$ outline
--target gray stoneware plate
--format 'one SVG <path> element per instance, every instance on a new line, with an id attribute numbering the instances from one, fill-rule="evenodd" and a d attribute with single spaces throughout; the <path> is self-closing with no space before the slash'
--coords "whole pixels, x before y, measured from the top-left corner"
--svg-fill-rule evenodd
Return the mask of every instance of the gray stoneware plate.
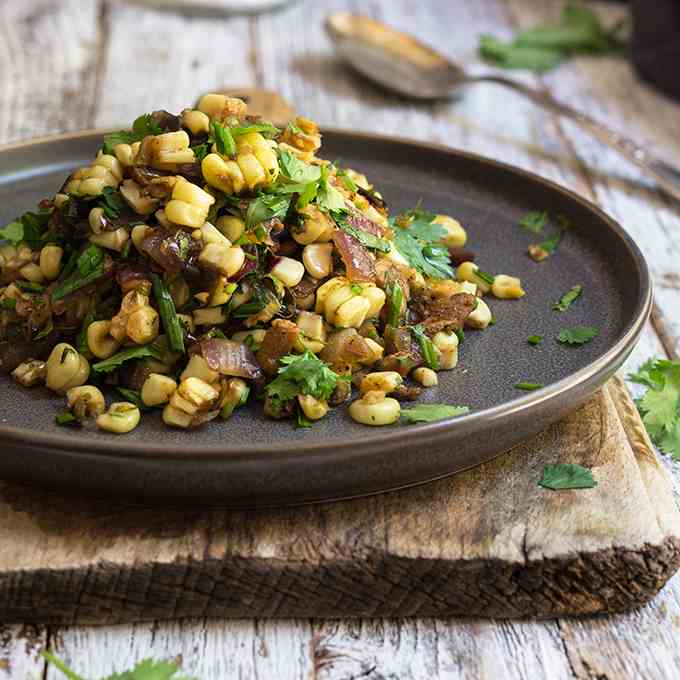
<path id="1" fill-rule="evenodd" d="M 42 388 L 27 390 L 0 376 L 0 477 L 146 502 L 217 504 L 228 506 L 282 505 L 358 496 L 411 485 L 445 476 L 486 461 L 574 410 L 615 372 L 634 346 L 650 309 L 652 293 L 647 265 L 637 247 L 619 225 L 587 201 L 553 183 L 519 169 L 478 156 L 431 145 L 330 130 L 324 136 L 323 155 L 365 172 L 383 193 L 392 211 L 407 209 L 421 200 L 428 209 L 453 215 L 468 229 L 470 247 L 485 270 L 520 275 L 528 295 L 520 301 L 490 300 L 498 324 L 483 332 L 468 332 L 460 351 L 459 368 L 440 375 L 440 387 L 425 392 L 423 400 L 471 406 L 470 415 L 430 424 L 370 429 L 352 422 L 343 407 L 308 430 L 295 429 L 290 423 L 265 419 L 258 404 L 225 422 L 218 420 L 192 432 L 164 428 L 159 416 L 147 416 L 133 433 L 120 437 L 88 428 L 75 432 L 54 425 L 54 415 L 64 402 Z M 101 143 L 101 130 L 46 139 L 0 148 L 0 222 L 5 223 L 55 191 L 70 168 L 87 163 Z M 527 257 L 527 247 L 536 237 L 517 226 L 520 219 L 530 209 L 565 215 L 574 225 L 553 257 L 539 264 Z M 564 347 L 554 339 L 561 326 L 590 325 L 600 329 L 597 339 L 581 347 Z M 568 312 L 554 312 L 551 305 L 574 284 L 583 284 L 584 295 Z M 527 394 L 512 387 L 522 380 L 545 384 L 545 388 Z M 541 347 L 530 347 L 526 338 L 534 333 L 546 337 Z"/>

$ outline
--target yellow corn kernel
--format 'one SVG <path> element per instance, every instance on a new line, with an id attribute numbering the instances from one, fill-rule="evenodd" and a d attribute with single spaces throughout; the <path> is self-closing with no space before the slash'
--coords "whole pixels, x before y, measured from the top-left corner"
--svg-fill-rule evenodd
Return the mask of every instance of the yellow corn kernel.
<path id="1" fill-rule="evenodd" d="M 228 97 L 222 94 L 208 93 L 201 98 L 197 106 L 198 110 L 213 118 L 220 120 L 224 120 L 229 117 L 242 118 L 247 114 L 247 106 L 243 100 L 236 98 Z"/>
<path id="2" fill-rule="evenodd" d="M 192 109 L 185 109 L 181 115 L 182 126 L 188 129 L 194 135 L 210 132 L 210 119 L 204 112 Z"/>
<path id="3" fill-rule="evenodd" d="M 155 340 L 158 335 L 159 329 L 159 316 L 157 311 L 149 306 L 144 306 L 134 311 L 129 315 L 126 326 L 126 334 L 134 343 L 142 345 L 147 344 Z"/>
<path id="4" fill-rule="evenodd" d="M 201 355 L 193 354 L 189 360 L 186 367 L 180 376 L 180 380 L 183 381 L 189 377 L 197 378 L 210 385 L 216 382 L 220 376 L 219 372 L 212 370 L 208 365 L 205 359 Z"/>
<path id="5" fill-rule="evenodd" d="M 96 417 L 103 413 L 105 409 L 105 401 L 102 392 L 96 387 L 89 385 L 84 385 L 71 388 L 66 392 L 67 403 L 70 409 L 75 416 L 80 419 Z"/>
<path id="6" fill-rule="evenodd" d="M 129 432 L 136 428 L 140 421 L 141 415 L 138 407 L 129 402 L 115 402 L 109 407 L 108 411 L 98 416 L 96 420 L 97 428 L 117 434 L 124 434 Z"/>
<path id="7" fill-rule="evenodd" d="M 467 235 L 465 230 L 458 221 L 447 215 L 438 214 L 433 221 L 433 223 L 441 225 L 444 229 L 446 233 L 441 239 L 442 243 L 449 247 L 463 247 L 467 240 Z"/>
<path id="8" fill-rule="evenodd" d="M 220 190 L 228 194 L 238 194 L 246 189 L 246 181 L 239 164 L 232 160 L 224 159 L 216 153 L 209 153 L 203 160 L 201 164 L 201 169 L 205 180 L 207 184 Z"/>
<path id="9" fill-rule="evenodd" d="M 364 321 L 367 317 L 371 302 L 363 296 L 354 296 L 339 306 L 335 314 L 334 321 L 334 325 L 340 328 L 358 328 Z"/>
<path id="10" fill-rule="evenodd" d="M 245 223 L 241 218 L 229 215 L 225 215 L 217 219 L 216 227 L 232 242 L 237 241 L 245 231 Z"/>
<path id="11" fill-rule="evenodd" d="M 207 211 L 214 204 L 215 200 L 214 196 L 196 185 L 179 176 L 173 188 L 172 197 L 174 199 L 179 200 L 204 209 Z"/>
<path id="12" fill-rule="evenodd" d="M 205 222 L 198 232 L 198 238 L 203 240 L 206 243 L 219 243 L 229 247 L 232 245 L 230 240 L 219 230 L 214 226 L 208 222 Z"/>
<path id="13" fill-rule="evenodd" d="M 438 378 L 436 372 L 429 368 L 425 367 L 419 367 L 414 369 L 411 374 L 414 380 L 424 387 L 433 387 L 438 385 Z"/>
<path id="14" fill-rule="evenodd" d="M 111 321 L 107 320 L 93 321 L 87 328 L 86 334 L 87 344 L 90 351 L 97 359 L 106 359 L 117 352 L 121 343 L 110 335 L 111 325 Z"/>
<path id="15" fill-rule="evenodd" d="M 382 426 L 392 424 L 398 421 L 400 416 L 400 405 L 398 401 L 390 397 L 386 397 L 384 392 L 380 391 L 372 391 L 364 394 L 362 398 L 354 401 L 349 408 L 350 416 L 357 422 L 372 426 Z"/>
<path id="16" fill-rule="evenodd" d="M 171 378 L 165 375 L 155 373 L 151 373 L 143 383 L 140 394 L 142 401 L 145 405 L 150 407 L 157 406 L 167 403 L 177 388 L 177 383 Z"/>
<path id="17" fill-rule="evenodd" d="M 98 234 L 93 234 L 89 236 L 89 241 L 104 248 L 119 252 L 122 250 L 129 237 L 127 230 L 122 226 L 114 231 L 105 231 Z"/>
<path id="18" fill-rule="evenodd" d="M 486 281 L 475 274 L 479 268 L 475 263 L 467 261 L 460 264 L 456 270 L 458 281 L 468 281 L 476 284 L 483 293 L 488 293 L 492 286 Z"/>
<path id="19" fill-rule="evenodd" d="M 491 311 L 485 301 L 478 298 L 475 309 L 469 314 L 465 322 L 465 325 L 472 328 L 481 329 L 485 329 L 491 323 L 492 317 Z"/>
<path id="20" fill-rule="evenodd" d="M 329 243 L 315 243 L 304 246 L 302 260 L 305 268 L 311 277 L 318 279 L 322 279 L 328 277 L 332 272 L 332 257 L 333 245 Z"/>
<path id="21" fill-rule="evenodd" d="M 297 398 L 300 407 L 305 415 L 309 420 L 316 421 L 324 417 L 328 412 L 329 408 L 328 403 L 324 400 L 319 400 L 309 395 L 299 395 Z"/>
<path id="22" fill-rule="evenodd" d="M 46 373 L 46 362 L 34 359 L 29 360 L 18 365 L 11 373 L 14 380 L 19 384 L 25 387 L 32 387 L 45 381 Z"/>
<path id="23" fill-rule="evenodd" d="M 65 393 L 68 389 L 85 384 L 89 375 L 89 362 L 70 345 L 66 343 L 60 343 L 55 346 L 50 354 L 46 363 L 46 384 L 49 389 L 59 393 Z"/>
<path id="24" fill-rule="evenodd" d="M 519 278 L 500 274 L 494 277 L 494 282 L 491 288 L 491 293 L 496 297 L 502 299 L 515 299 L 523 297 L 526 294 L 521 285 L 521 281 Z"/>
<path id="25" fill-rule="evenodd" d="M 294 226 L 291 230 L 291 234 L 294 240 L 300 244 L 305 245 L 320 241 L 326 241 L 330 240 L 329 232 L 332 236 L 333 224 L 326 214 L 322 213 L 315 205 L 308 205 L 300 211 L 304 218 L 302 225 Z"/>
<path id="26" fill-rule="evenodd" d="M 44 282 L 45 278 L 41 268 L 35 263 L 30 262 L 25 265 L 19 269 L 19 272 L 24 279 L 33 283 L 40 283 Z"/>
<path id="27" fill-rule="evenodd" d="M 326 332 L 322 317 L 318 314 L 307 311 L 300 311 L 295 322 L 298 327 L 305 337 L 314 340 L 325 342 L 326 338 Z"/>
<path id="28" fill-rule="evenodd" d="M 200 265 L 207 269 L 213 270 L 226 277 L 230 277 L 237 273 L 243 266 L 245 259 L 245 253 L 241 247 L 237 246 L 228 247 L 222 244 L 214 243 L 209 243 L 204 246 L 201 252 L 198 259 Z"/>
<path id="29" fill-rule="evenodd" d="M 144 240 L 151 235 L 152 235 L 154 230 L 150 227 L 146 225 L 142 224 L 138 224 L 132 228 L 131 234 L 131 238 L 133 243 L 138 251 L 142 253 L 141 246 Z"/>
<path id="30" fill-rule="evenodd" d="M 126 202 L 137 214 L 144 215 L 148 215 L 154 212 L 157 208 L 159 203 L 159 199 L 144 195 L 141 188 L 136 182 L 131 179 L 127 179 L 122 182 L 119 189 L 121 194 Z"/>
<path id="31" fill-rule="evenodd" d="M 379 371 L 370 373 L 363 378 L 360 385 L 360 392 L 364 394 L 371 391 L 380 391 L 387 394 L 393 391 L 403 383 L 403 379 L 401 375 L 395 371 Z"/>
<path id="32" fill-rule="evenodd" d="M 193 321 L 198 326 L 216 326 L 225 323 L 227 319 L 227 316 L 220 305 L 217 307 L 212 307 L 197 309 L 193 311 Z"/>
<path id="33" fill-rule="evenodd" d="M 117 159 L 123 168 L 131 167 L 134 163 L 135 158 L 135 154 L 131 145 L 124 143 L 114 145 L 114 153 Z"/>
<path id="34" fill-rule="evenodd" d="M 283 256 L 278 258 L 277 262 L 271 270 L 270 274 L 276 277 L 286 288 L 294 287 L 299 284 L 303 277 L 305 272 L 305 267 L 300 261 L 287 257 Z"/>

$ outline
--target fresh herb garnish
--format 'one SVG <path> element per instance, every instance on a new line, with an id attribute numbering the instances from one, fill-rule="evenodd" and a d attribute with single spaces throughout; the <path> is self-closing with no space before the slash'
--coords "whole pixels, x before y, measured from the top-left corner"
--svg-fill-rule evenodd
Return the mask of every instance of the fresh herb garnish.
<path id="1" fill-rule="evenodd" d="M 41 210 L 38 212 L 26 212 L 16 220 L 8 224 L 4 228 L 0 228 L 0 240 L 6 240 L 15 245 L 23 241 L 33 248 L 36 248 L 42 244 L 42 237 L 45 227 L 51 216 L 51 210 Z"/>
<path id="2" fill-rule="evenodd" d="M 40 293 L 44 292 L 45 288 L 43 285 L 34 282 L 22 280 L 16 280 L 14 283 L 18 288 L 24 291 L 32 293 Z"/>
<path id="3" fill-rule="evenodd" d="M 82 425 L 82 424 L 71 411 L 66 411 L 55 416 L 55 423 L 60 426 L 67 427 L 78 427 Z"/>
<path id="4" fill-rule="evenodd" d="M 307 417 L 302 409 L 298 403 L 296 410 L 296 423 L 297 427 L 302 428 L 312 428 L 313 422 Z"/>
<path id="5" fill-rule="evenodd" d="M 432 341 L 426 334 L 423 325 L 411 326 L 411 331 L 418 341 L 420 346 L 421 352 L 427 366 L 433 370 L 438 370 L 439 366 L 439 354 Z"/>
<path id="6" fill-rule="evenodd" d="M 116 387 L 116 391 L 128 401 L 135 405 L 142 412 L 150 410 L 148 406 L 145 405 L 141 398 L 140 392 L 128 388 L 122 387 Z"/>
<path id="7" fill-rule="evenodd" d="M 233 137 L 254 133 L 259 133 L 266 137 L 276 137 L 281 132 L 277 127 L 272 124 L 267 122 L 258 123 L 242 126 L 229 127 L 229 131 Z"/>
<path id="8" fill-rule="evenodd" d="M 544 385 L 539 383 L 535 383 L 523 381 L 520 381 L 514 385 L 515 388 L 520 390 L 527 391 L 533 391 L 544 387 Z"/>
<path id="9" fill-rule="evenodd" d="M 210 145 L 207 143 L 203 143 L 192 147 L 191 148 L 194 153 L 195 158 L 197 163 L 201 164 L 203 160 L 210 152 Z"/>
<path id="10" fill-rule="evenodd" d="M 44 338 L 48 336 L 53 332 L 54 328 L 52 317 L 50 317 L 47 321 L 44 326 L 33 338 L 34 342 Z"/>
<path id="11" fill-rule="evenodd" d="M 542 487 L 553 490 L 580 489 L 597 487 L 597 482 L 594 478 L 591 470 L 578 464 L 556 464 L 544 466 L 543 477 L 538 483 Z"/>
<path id="12" fill-rule="evenodd" d="M 98 269 L 102 264 L 104 257 L 104 252 L 102 248 L 94 244 L 90 244 L 81 253 L 76 262 L 76 268 L 81 276 L 85 277 Z"/>
<path id="13" fill-rule="evenodd" d="M 648 388 L 645 394 L 637 403 L 644 424 L 653 442 L 665 453 L 672 456 L 676 460 L 680 460 L 680 361 L 649 359 L 634 373 L 628 375 L 628 379 Z"/>
<path id="14" fill-rule="evenodd" d="M 366 247 L 383 252 L 389 252 L 391 248 L 389 242 L 371 233 L 356 227 L 349 222 L 347 210 L 337 211 L 332 213 L 332 217 L 340 229 L 351 236 L 355 238 Z"/>
<path id="15" fill-rule="evenodd" d="M 192 680 L 185 676 L 177 676 L 180 669 L 176 663 L 168 661 L 155 661 L 151 659 L 146 659 L 136 664 L 131 670 L 113 674 L 100 680 Z M 60 659 L 47 651 L 42 651 L 41 656 L 47 661 L 55 666 L 69 680 L 86 680 L 72 670 Z"/>
<path id="16" fill-rule="evenodd" d="M 577 298 L 581 295 L 583 288 L 581 285 L 575 285 L 566 293 L 560 298 L 560 300 L 553 305 L 553 310 L 558 311 L 566 311 Z"/>
<path id="17" fill-rule="evenodd" d="M 250 229 L 261 222 L 271 219 L 275 217 L 282 218 L 286 216 L 290 205 L 290 196 L 275 194 L 262 193 L 250 202 L 246 211 L 245 222 L 246 229 Z"/>
<path id="18" fill-rule="evenodd" d="M 53 290 L 51 294 L 51 300 L 56 301 L 65 297 L 78 290 L 95 282 L 105 274 L 104 262 L 101 262 L 96 268 L 86 275 L 82 275 L 77 271 L 70 276 L 59 283 Z"/>
<path id="19" fill-rule="evenodd" d="M 436 216 L 419 208 L 415 208 L 389 221 L 394 233 L 394 246 L 401 255 L 408 261 L 410 265 L 423 275 L 429 278 L 441 279 L 454 278 L 454 273 L 450 260 L 448 249 L 439 243 L 446 233 L 442 226 L 433 222 Z"/>
<path id="20" fill-rule="evenodd" d="M 149 114 L 143 114 L 136 119 L 133 123 L 131 131 L 120 131 L 109 134 L 104 137 L 103 154 L 115 155 L 115 146 L 119 144 L 131 144 L 143 140 L 146 136 L 162 134 L 163 131 L 158 122 Z"/>
<path id="21" fill-rule="evenodd" d="M 170 348 L 175 352 L 184 353 L 185 349 L 184 344 L 184 336 L 183 329 L 178 319 L 173 299 L 166 284 L 158 274 L 151 274 L 153 291 L 160 315 Z"/>
<path id="22" fill-rule="evenodd" d="M 536 243 L 537 247 L 549 254 L 553 254 L 557 248 L 563 236 L 564 232 L 563 230 L 558 230 L 546 239 L 537 244 Z"/>
<path id="23" fill-rule="evenodd" d="M 316 203 L 320 210 L 328 213 L 345 209 L 345 199 L 342 193 L 330 183 L 329 178 L 330 177 L 328 167 L 324 165 L 321 168 L 321 173 L 318 190 L 316 196 Z"/>
<path id="24" fill-rule="evenodd" d="M 109 186 L 105 186 L 101 194 L 99 200 L 99 205 L 107 216 L 112 219 L 119 217 L 121 211 L 125 205 L 124 201 L 118 191 Z"/>
<path id="25" fill-rule="evenodd" d="M 564 344 L 575 345 L 583 345 L 599 335 L 599 331 L 593 327 L 583 326 L 576 326 L 569 328 L 561 328 L 557 337 L 558 341 Z"/>
<path id="26" fill-rule="evenodd" d="M 287 151 L 279 151 L 279 165 L 283 176 L 292 182 L 297 183 L 306 184 L 310 182 L 317 182 L 321 177 L 321 170 L 320 166 L 311 165 L 299 159 L 291 153 Z"/>
<path id="27" fill-rule="evenodd" d="M 4 310 L 12 311 L 16 309 L 16 305 L 17 303 L 16 299 L 10 298 L 5 298 L 0 301 L 0 308 Z"/>
<path id="28" fill-rule="evenodd" d="M 444 404 L 420 404 L 410 408 L 401 410 L 401 418 L 409 423 L 413 423 L 432 422 L 444 419 L 460 416 L 469 412 L 469 407 L 465 406 L 456 406 Z"/>
<path id="29" fill-rule="evenodd" d="M 624 45 L 618 36 L 623 25 L 617 24 L 610 28 L 605 28 L 595 13 L 581 3 L 569 2 L 564 6 L 558 23 L 553 25 L 540 25 L 521 32 L 510 42 L 503 42 L 489 35 L 480 36 L 479 51 L 481 57 L 497 66 L 509 69 L 526 69 L 537 72 L 543 72 L 551 69 L 573 54 L 602 54 L 621 53 Z"/>
<path id="30" fill-rule="evenodd" d="M 218 154 L 232 158 L 236 155 L 236 145 L 230 128 L 223 126 L 216 120 L 211 120 L 211 127 L 212 133 Z"/>
<path id="31" fill-rule="evenodd" d="M 539 335 L 530 335 L 527 339 L 528 343 L 535 346 L 540 345 L 543 339 L 543 337 Z"/>
<path id="32" fill-rule="evenodd" d="M 346 169 L 342 169 L 338 168 L 336 173 L 348 191 L 354 192 L 358 192 L 358 187 L 351 177 Z"/>
<path id="33" fill-rule="evenodd" d="M 495 276 L 489 273 L 478 268 L 474 273 L 477 277 L 489 285 L 493 285 L 495 281 Z"/>
<path id="34" fill-rule="evenodd" d="M 145 345 L 132 347 L 121 351 L 108 358 L 96 363 L 91 366 L 92 371 L 96 373 L 105 373 L 110 372 L 116 369 L 126 362 L 133 359 L 152 358 L 159 360 L 162 358 L 159 352 L 151 345 Z"/>
<path id="35" fill-rule="evenodd" d="M 532 211 L 523 216 L 519 223 L 522 227 L 531 232 L 536 234 L 540 233 L 547 222 L 548 216 L 546 211 L 540 212 L 536 211 Z"/>
<path id="36" fill-rule="evenodd" d="M 387 312 L 387 324 L 393 327 L 399 327 L 401 318 L 401 312 L 403 304 L 404 296 L 402 288 L 400 284 L 396 282 L 393 282 L 388 285 L 387 292 L 388 305 Z"/>

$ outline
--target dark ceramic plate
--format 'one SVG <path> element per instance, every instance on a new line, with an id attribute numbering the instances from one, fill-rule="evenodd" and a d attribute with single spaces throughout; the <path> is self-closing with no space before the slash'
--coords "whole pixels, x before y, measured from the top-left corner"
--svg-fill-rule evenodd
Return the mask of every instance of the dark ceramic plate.
<path id="1" fill-rule="evenodd" d="M 489 301 L 498 323 L 484 332 L 469 331 L 461 348 L 459 368 L 440 375 L 440 387 L 426 391 L 422 400 L 471 406 L 470 415 L 431 424 L 370 429 L 352 422 L 343 407 L 308 430 L 264 418 L 258 405 L 225 422 L 217 420 L 193 432 L 164 428 L 159 415 L 147 416 L 133 433 L 119 437 L 87 428 L 77 432 L 56 427 L 53 416 L 65 403 L 42 388 L 24 390 L 5 377 L 0 378 L 0 476 L 99 494 L 122 495 L 143 501 L 185 501 L 240 506 L 289 504 L 355 496 L 407 486 L 448 475 L 491 458 L 573 410 L 614 373 L 634 346 L 652 303 L 649 274 L 641 253 L 621 227 L 590 203 L 552 183 L 521 170 L 477 156 L 440 147 L 344 132 L 326 131 L 323 154 L 366 173 L 381 190 L 393 212 L 409 208 L 421 200 L 428 209 L 453 215 L 468 229 L 469 245 L 483 269 L 521 276 L 527 295 L 521 301 Z M 0 150 L 0 221 L 6 222 L 55 191 L 70 168 L 88 162 L 99 145 L 102 133 L 89 132 L 10 146 Z M 542 263 L 532 262 L 526 251 L 534 236 L 517 226 L 525 212 L 538 209 L 565 215 L 574 226 L 561 243 L 557 254 Z M 565 347 L 555 340 L 561 326 L 592 325 L 601 331 L 595 341 L 580 347 Z M 574 284 L 583 284 L 584 294 L 568 312 L 554 312 L 551 305 Z M 547 387 L 527 394 L 512 387 L 520 380 L 541 383 Z M 535 333 L 546 338 L 540 347 L 529 346 L 526 338 Z"/>

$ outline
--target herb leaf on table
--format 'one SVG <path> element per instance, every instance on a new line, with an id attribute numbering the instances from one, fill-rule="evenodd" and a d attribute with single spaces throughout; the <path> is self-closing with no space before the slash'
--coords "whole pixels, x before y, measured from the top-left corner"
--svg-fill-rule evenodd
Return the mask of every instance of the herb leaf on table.
<path id="1" fill-rule="evenodd" d="M 591 470 L 578 464 L 555 464 L 555 465 L 545 465 L 542 478 L 537 484 L 551 490 L 576 489 L 592 488 L 597 486 L 597 482 L 594 478 Z"/>

